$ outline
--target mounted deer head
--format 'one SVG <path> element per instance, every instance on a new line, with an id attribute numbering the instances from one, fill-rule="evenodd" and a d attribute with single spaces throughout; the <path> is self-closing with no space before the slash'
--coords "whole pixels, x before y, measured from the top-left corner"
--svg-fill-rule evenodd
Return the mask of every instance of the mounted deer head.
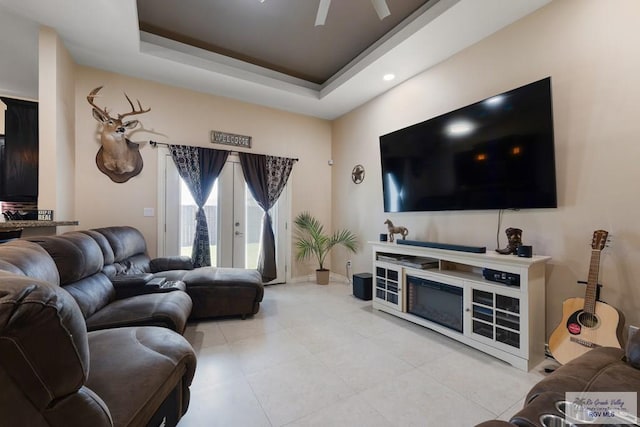
<path id="1" fill-rule="evenodd" d="M 105 108 L 98 107 L 93 101 L 102 86 L 91 91 L 87 98 L 88 102 L 93 108 L 93 116 L 102 126 L 100 137 L 101 147 L 96 156 L 96 162 L 98 169 L 109 177 L 113 182 L 122 183 L 139 174 L 143 167 L 143 161 L 139 149 L 139 144 L 131 142 L 125 135 L 126 130 L 135 128 L 139 124 L 139 120 L 134 120 L 123 122 L 124 117 L 150 112 L 150 108 L 144 110 L 137 99 L 138 111 L 125 92 L 125 96 L 131 107 L 132 111 L 124 114 L 117 114 L 117 118 L 110 115 Z"/>

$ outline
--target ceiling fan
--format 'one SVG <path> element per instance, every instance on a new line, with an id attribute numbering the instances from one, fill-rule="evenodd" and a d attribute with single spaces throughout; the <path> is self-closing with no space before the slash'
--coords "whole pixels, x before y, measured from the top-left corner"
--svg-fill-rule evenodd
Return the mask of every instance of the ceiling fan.
<path id="1" fill-rule="evenodd" d="M 321 26 L 325 24 L 326 19 L 331 0 L 320 0 L 317 14 L 315 24 L 315 26 Z M 373 6 L 380 20 L 381 20 L 390 15 L 390 11 L 386 2 L 386 0 L 371 0 Z"/>

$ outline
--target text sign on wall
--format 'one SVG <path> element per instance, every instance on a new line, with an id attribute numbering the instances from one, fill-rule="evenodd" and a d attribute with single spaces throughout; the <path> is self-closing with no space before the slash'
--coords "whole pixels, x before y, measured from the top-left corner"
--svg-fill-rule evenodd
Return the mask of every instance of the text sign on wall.
<path id="1" fill-rule="evenodd" d="M 251 136 L 246 136 L 228 133 L 217 131 L 213 130 L 215 131 L 211 131 L 211 142 L 214 143 L 230 145 L 243 147 L 247 148 L 251 148 Z"/>

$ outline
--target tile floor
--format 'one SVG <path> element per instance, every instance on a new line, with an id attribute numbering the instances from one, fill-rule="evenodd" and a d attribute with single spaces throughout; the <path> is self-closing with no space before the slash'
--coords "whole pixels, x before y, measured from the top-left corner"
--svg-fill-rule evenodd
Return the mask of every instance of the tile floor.
<path id="1" fill-rule="evenodd" d="M 260 312 L 248 320 L 230 319 L 198 322 L 189 325 L 185 334 L 198 354 L 198 365 L 192 386 L 190 407 L 178 427 L 209 426 L 473 426 L 482 421 L 494 418 L 506 419 L 521 408 L 524 397 L 530 388 L 543 377 L 542 368 L 525 373 L 505 363 L 427 329 L 372 309 L 371 303 L 354 298 L 349 284 L 333 282 L 326 286 L 309 283 L 294 283 L 267 287 Z"/>

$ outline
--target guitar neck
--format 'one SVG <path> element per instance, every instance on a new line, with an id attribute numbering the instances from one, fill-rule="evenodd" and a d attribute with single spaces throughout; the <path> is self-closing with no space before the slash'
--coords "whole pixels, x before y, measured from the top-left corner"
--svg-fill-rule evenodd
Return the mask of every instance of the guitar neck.
<path id="1" fill-rule="evenodd" d="M 591 314 L 595 314 L 596 301 L 599 272 L 601 249 L 594 249 L 592 252 L 588 277 L 587 286 L 585 294 L 585 298 L 584 311 Z"/>

